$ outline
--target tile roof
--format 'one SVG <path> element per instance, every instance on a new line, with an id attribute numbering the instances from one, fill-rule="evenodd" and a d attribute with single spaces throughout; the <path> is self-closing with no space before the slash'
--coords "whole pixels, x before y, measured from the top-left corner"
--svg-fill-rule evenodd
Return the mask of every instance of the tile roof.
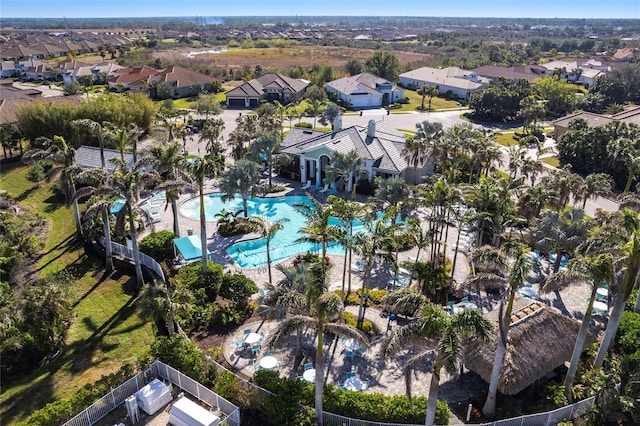
<path id="1" fill-rule="evenodd" d="M 101 163 L 100 148 L 96 147 L 82 145 L 76 151 L 76 164 L 80 167 L 93 169 L 101 167 Z M 113 172 L 116 168 L 110 160 L 120 158 L 120 153 L 118 150 L 108 149 L 104 149 L 104 153 L 106 162 L 106 170 Z M 124 153 L 125 160 L 130 169 L 133 164 L 133 154 L 129 152 Z"/>
<path id="2" fill-rule="evenodd" d="M 371 94 L 378 94 L 382 93 L 376 88 L 380 85 L 387 84 L 394 86 L 392 82 L 369 73 L 361 73 L 353 76 L 341 78 L 327 83 L 327 86 L 346 94 L 350 94 L 358 92 L 363 92 Z"/>
<path id="3" fill-rule="evenodd" d="M 403 134 L 381 122 L 375 122 L 375 136 L 371 138 L 367 136 L 368 126 L 353 126 L 334 132 L 312 131 L 306 129 L 294 128 L 286 135 L 283 141 L 281 152 L 297 155 L 312 151 L 321 147 L 334 151 L 345 153 L 354 150 L 364 159 L 375 163 L 375 167 L 390 172 L 401 172 L 409 166 L 402 156 L 405 138 Z"/>
<path id="4" fill-rule="evenodd" d="M 309 82 L 305 80 L 292 78 L 276 73 L 269 73 L 261 76 L 256 79 L 253 79 L 233 89 L 226 93 L 227 97 L 259 97 L 263 95 L 266 88 L 276 88 L 281 91 L 285 92 L 298 93 L 304 90 L 309 84 Z"/>
<path id="5" fill-rule="evenodd" d="M 180 67 L 171 67 L 157 74 L 148 77 L 148 81 L 155 81 L 172 83 L 176 83 L 177 88 L 194 86 L 193 85 L 198 83 L 205 84 L 210 84 L 213 80 L 211 76 Z"/>
<path id="6" fill-rule="evenodd" d="M 469 90 L 473 90 L 481 88 L 487 81 L 483 79 L 476 81 L 471 80 L 472 71 L 467 71 L 457 67 L 451 67 L 440 69 L 426 67 L 422 67 L 399 75 L 400 78 L 405 78 L 427 82 L 434 85 L 439 85 Z"/>

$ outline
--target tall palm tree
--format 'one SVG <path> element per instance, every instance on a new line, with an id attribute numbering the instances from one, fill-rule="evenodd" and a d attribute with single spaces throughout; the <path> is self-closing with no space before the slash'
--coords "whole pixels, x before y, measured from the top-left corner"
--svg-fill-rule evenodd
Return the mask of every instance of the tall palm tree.
<path id="1" fill-rule="evenodd" d="M 576 283 L 590 282 L 591 286 L 591 292 L 588 305 L 585 312 L 579 332 L 576 339 L 568 371 L 564 382 L 565 390 L 568 401 L 573 402 L 573 396 L 572 388 L 580 358 L 584 348 L 592 313 L 593 305 L 596 299 L 597 291 L 598 287 L 603 283 L 611 283 L 613 280 L 613 270 L 612 257 L 608 254 L 601 254 L 595 257 L 579 257 L 569 262 L 567 270 L 550 275 L 543 283 L 541 287 L 541 292 L 549 292 L 556 291 Z"/>
<path id="2" fill-rule="evenodd" d="M 409 187 L 402 178 L 388 178 L 386 179 L 376 178 L 377 187 L 374 193 L 375 200 L 380 207 L 381 212 L 393 208 L 403 216 L 405 218 L 410 208 L 409 204 L 400 205 L 409 198 Z M 392 224 L 395 224 L 397 217 L 390 217 Z"/>
<path id="3" fill-rule="evenodd" d="M 432 98 L 439 94 L 439 90 L 437 86 L 422 85 L 417 91 L 417 94 L 421 96 L 421 110 L 424 110 L 424 103 L 425 97 L 428 97 L 428 109 L 431 110 L 431 106 Z"/>
<path id="4" fill-rule="evenodd" d="M 570 167 L 564 167 L 555 169 L 548 173 L 542 180 L 542 185 L 553 191 L 557 194 L 556 200 L 552 205 L 557 211 L 561 211 L 569 201 L 571 194 L 576 193 L 576 186 L 580 185 L 579 177 L 570 170 Z"/>
<path id="5" fill-rule="evenodd" d="M 556 260 L 554 264 L 553 271 L 558 272 L 562 258 L 566 254 L 573 254 L 580 244 L 586 240 L 588 230 L 591 225 L 590 220 L 585 217 L 584 210 L 574 207 L 568 206 L 560 212 L 545 210 L 534 224 L 530 232 L 530 238 L 534 246 L 545 252 L 553 250 L 557 253 Z"/>
<path id="6" fill-rule="evenodd" d="M 272 223 L 265 219 L 258 216 L 249 217 L 249 221 L 256 231 L 265 239 L 266 245 L 266 250 L 268 273 L 268 281 L 270 285 L 272 282 L 271 261 L 270 248 L 270 243 L 277 232 L 283 229 L 283 222 L 289 221 L 287 218 L 283 218 L 273 223 Z"/>
<path id="7" fill-rule="evenodd" d="M 488 341 L 492 331 L 492 325 L 483 315 L 482 310 L 464 310 L 459 313 L 449 316 L 439 307 L 427 302 L 422 309 L 417 320 L 393 332 L 383 345 L 383 353 L 385 357 L 391 357 L 403 350 L 413 347 L 418 347 L 421 351 L 409 360 L 405 369 L 406 390 L 411 404 L 411 371 L 414 365 L 428 357 L 434 357 L 431 369 L 431 380 L 429 390 L 425 426 L 431 426 L 435 424 L 436 409 L 441 371 L 443 367 L 451 374 L 456 373 L 459 369 L 463 343 L 466 338 L 473 336 L 483 341 Z"/>
<path id="8" fill-rule="evenodd" d="M 298 239 L 298 241 L 317 243 L 321 244 L 321 253 L 323 260 L 326 256 L 328 243 L 338 240 L 339 234 L 339 226 L 329 224 L 332 213 L 332 207 L 319 202 L 319 201 L 309 195 L 310 202 L 303 202 L 295 203 L 294 206 L 306 219 L 306 224 L 300 230 L 301 233 L 306 235 Z"/>
<path id="9" fill-rule="evenodd" d="M 582 209 L 584 210 L 588 200 L 597 197 L 603 197 L 611 195 L 613 186 L 613 178 L 608 173 L 594 173 L 587 175 L 584 179 L 580 179 L 575 189 L 576 191 L 573 195 L 574 200 L 578 202 L 582 199 Z"/>
<path id="10" fill-rule="evenodd" d="M 610 158 L 614 161 L 623 164 L 627 169 L 627 178 L 623 193 L 627 193 L 630 190 L 633 180 L 638 179 L 637 177 L 640 172 L 640 129 L 636 126 L 630 127 L 627 130 L 622 132 L 623 136 L 611 141 L 607 146 L 607 152 Z"/>
<path id="11" fill-rule="evenodd" d="M 115 126 L 110 123 L 105 123 L 104 130 L 106 133 L 106 137 L 110 139 L 117 147 L 120 153 L 121 159 L 124 159 L 124 153 L 127 146 L 131 144 L 133 146 L 134 142 L 138 140 L 143 133 L 141 129 L 133 123 L 127 127 L 119 127 Z"/>
<path id="12" fill-rule="evenodd" d="M 258 193 L 260 178 L 259 165 L 252 160 L 242 159 L 237 161 L 222 173 L 220 181 L 220 190 L 223 194 L 221 198 L 224 202 L 233 199 L 236 194 L 240 195 L 243 201 L 243 212 L 246 219 L 248 216 L 248 198 L 253 197 Z"/>
<path id="13" fill-rule="evenodd" d="M 202 132 L 202 138 L 208 141 L 206 148 L 207 153 L 212 156 L 216 156 L 223 153 L 223 149 L 220 142 L 222 133 L 225 128 L 225 124 L 223 119 L 218 118 L 206 120 Z"/>
<path id="14" fill-rule="evenodd" d="M 428 230 L 424 229 L 421 223 L 418 219 L 414 218 L 409 218 L 407 221 L 407 228 L 409 235 L 417 248 L 416 258 L 414 264 L 413 270 L 417 270 L 417 265 L 421 258 L 420 255 L 422 250 L 426 249 L 430 245 L 432 238 L 431 234 Z M 410 288 L 413 278 L 413 273 L 410 278 L 409 286 Z"/>
<path id="15" fill-rule="evenodd" d="M 46 140 L 46 148 L 41 148 L 31 149 L 24 154 L 23 159 L 24 163 L 31 163 L 43 160 L 50 160 L 55 166 L 48 173 L 48 177 L 59 175 L 60 183 L 60 187 L 65 197 L 65 202 L 72 205 L 76 228 L 76 233 L 79 239 L 83 235 L 79 209 L 77 200 L 74 196 L 76 191 L 74 180 L 74 176 L 80 171 L 76 164 L 76 152 L 74 148 L 65 141 L 65 139 L 59 136 L 54 136 L 53 140 Z"/>
<path id="16" fill-rule="evenodd" d="M 387 260 L 387 261 L 394 262 L 386 248 L 394 245 L 393 239 L 389 231 L 390 229 L 386 224 L 390 219 L 389 215 L 395 215 L 387 213 L 382 218 L 365 222 L 365 230 L 356 234 L 354 238 L 354 245 L 356 252 L 360 255 L 362 262 L 364 271 L 362 281 L 362 285 L 358 318 L 357 324 L 360 328 L 364 320 L 365 312 L 365 303 L 375 262 Z"/>
<path id="17" fill-rule="evenodd" d="M 157 186 L 157 190 L 166 192 L 167 204 L 171 204 L 173 216 L 173 231 L 176 237 L 180 237 L 178 201 L 184 190 L 194 190 L 195 186 L 190 183 L 190 176 L 188 171 L 184 169 L 185 163 L 185 158 L 179 143 L 175 142 L 166 145 L 157 145 L 152 148 L 150 152 L 155 160 L 158 173 L 163 177 L 163 182 Z"/>
<path id="18" fill-rule="evenodd" d="M 201 260 L 204 276 L 207 277 L 207 241 L 206 218 L 204 203 L 204 188 L 205 180 L 216 171 L 216 167 L 211 157 L 206 156 L 204 157 L 194 157 L 189 159 L 189 161 L 183 161 L 182 166 L 188 172 L 192 183 L 198 187 L 200 206 L 200 224 L 201 252 L 202 250 Z"/>
<path id="19" fill-rule="evenodd" d="M 594 365 L 597 368 L 601 367 L 617 331 L 625 306 L 626 301 L 634 288 L 640 283 L 640 213 L 623 207 L 622 210 L 609 214 L 603 214 L 596 220 L 600 223 L 590 231 L 589 239 L 585 244 L 587 253 L 612 253 L 617 272 L 616 279 L 619 283 L 617 295 L 610 313 L 605 332 Z M 635 311 L 640 313 L 640 302 L 636 301 Z"/>
<path id="20" fill-rule="evenodd" d="M 332 152 L 331 162 L 326 169 L 326 174 L 325 183 L 332 184 L 338 181 L 341 181 L 345 183 L 345 190 L 346 194 L 351 193 L 351 199 L 355 200 L 356 188 L 359 178 L 358 173 L 363 160 L 355 149 L 345 153 L 337 151 Z"/>
<path id="21" fill-rule="evenodd" d="M 147 210 L 140 206 L 139 192 L 143 189 L 151 188 L 158 180 L 158 174 L 153 170 L 146 171 L 144 166 L 152 163 L 149 158 L 143 157 L 130 169 L 126 163 L 119 158 L 113 159 L 115 170 L 106 183 L 106 193 L 114 199 L 124 199 L 124 205 L 116 215 L 116 221 L 115 230 L 117 235 L 124 235 L 127 230 L 130 237 L 134 259 L 137 285 L 141 287 L 143 283 L 143 277 L 137 240 L 138 218 L 149 224 L 152 230 L 154 229 L 153 222 Z"/>
<path id="22" fill-rule="evenodd" d="M 505 282 L 507 286 L 507 291 L 500 304 L 499 330 L 495 355 L 487 399 L 483 407 L 482 411 L 487 417 L 491 418 L 495 416 L 495 409 L 498 383 L 506 351 L 512 311 L 515 297 L 517 289 L 524 283 L 531 267 L 530 261 L 525 256 L 527 249 L 523 244 L 505 244 L 506 255 L 513 259 L 510 266 L 510 270 Z M 497 266 L 502 262 L 503 256 L 498 251 L 495 250 L 486 252 L 488 262 L 492 258 L 498 260 Z M 493 278 L 500 280 L 500 275 L 496 275 Z"/>
<path id="23" fill-rule="evenodd" d="M 272 131 L 268 132 L 258 132 L 254 141 L 249 144 L 249 154 L 256 162 L 261 162 L 263 156 L 268 170 L 268 189 L 271 190 L 272 186 L 272 182 L 273 166 L 275 158 L 279 151 L 281 141 L 279 133 L 276 131 Z"/>
<path id="24" fill-rule="evenodd" d="M 352 254 L 354 247 L 354 237 L 353 230 L 355 222 L 363 218 L 365 212 L 364 208 L 361 204 L 351 201 L 346 201 L 332 195 L 326 200 L 330 203 L 333 215 L 339 219 L 345 232 L 341 234 L 342 237 L 341 242 L 345 250 L 345 254 L 343 264 L 342 285 L 343 303 L 346 301 L 347 294 L 351 293 L 351 280 L 352 272 L 350 267 Z M 345 284 L 348 283 L 348 286 L 345 292 Z M 348 281 L 345 279 L 348 272 Z"/>
<path id="25" fill-rule="evenodd" d="M 323 425 L 323 403 L 322 399 L 325 377 L 324 334 L 331 334 L 337 336 L 344 336 L 355 339 L 362 347 L 369 348 L 368 338 L 358 329 L 336 321 L 342 311 L 342 303 L 340 298 L 334 293 L 327 292 L 328 286 L 328 265 L 323 259 L 312 265 L 310 269 L 309 288 L 308 295 L 311 308 L 309 316 L 301 315 L 294 315 L 283 320 L 265 342 L 267 346 L 274 346 L 283 341 L 293 332 L 302 327 L 306 327 L 315 331 L 316 338 L 315 379 L 315 425 Z"/>

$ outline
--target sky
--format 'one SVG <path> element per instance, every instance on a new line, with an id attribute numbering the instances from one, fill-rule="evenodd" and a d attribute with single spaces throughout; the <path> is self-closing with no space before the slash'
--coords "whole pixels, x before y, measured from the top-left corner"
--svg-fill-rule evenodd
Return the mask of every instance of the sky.
<path id="1" fill-rule="evenodd" d="M 485 17 L 576 18 L 625 18 L 640 19 L 640 0 L 405 0 L 398 2 L 391 0 L 325 0 L 315 1 L 293 0 L 284 1 L 280 0 L 116 0 L 101 1 L 80 0 L 0 0 L 0 18 L 18 17 L 35 18 L 53 17 L 57 18 L 100 17 L 213 16 L 410 16 Z"/>

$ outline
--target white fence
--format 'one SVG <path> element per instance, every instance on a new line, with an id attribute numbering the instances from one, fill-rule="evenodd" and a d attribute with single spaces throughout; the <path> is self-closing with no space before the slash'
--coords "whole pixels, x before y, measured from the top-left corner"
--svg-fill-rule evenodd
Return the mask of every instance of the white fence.
<path id="1" fill-rule="evenodd" d="M 149 368 L 126 381 L 64 424 L 64 426 L 90 426 L 96 423 L 112 411 L 124 403 L 125 399 L 143 387 L 155 377 L 167 380 L 212 407 L 217 407 L 226 417 L 221 421 L 220 425 L 240 426 L 240 415 L 239 408 L 199 383 L 173 368 L 159 361 L 154 361 Z"/>
<path id="2" fill-rule="evenodd" d="M 154 271 L 160 278 L 165 283 L 165 278 L 164 273 L 159 263 L 149 256 L 143 253 L 139 252 L 140 257 L 140 261 L 142 265 L 150 270 Z M 132 249 L 118 243 L 111 241 L 112 250 L 113 254 L 121 256 L 134 261 L 134 255 Z M 104 247 L 104 238 L 100 238 L 100 242 Z"/>

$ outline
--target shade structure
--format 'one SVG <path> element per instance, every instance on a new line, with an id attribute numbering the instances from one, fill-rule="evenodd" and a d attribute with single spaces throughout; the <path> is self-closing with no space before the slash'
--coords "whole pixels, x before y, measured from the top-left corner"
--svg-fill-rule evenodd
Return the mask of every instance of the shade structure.
<path id="1" fill-rule="evenodd" d="M 201 244 L 200 237 L 195 235 L 190 235 L 185 237 L 177 238 L 173 240 L 174 244 L 185 261 L 196 260 L 201 258 L 202 254 L 202 249 Z M 209 258 L 211 253 L 207 249 L 207 258 Z"/>

